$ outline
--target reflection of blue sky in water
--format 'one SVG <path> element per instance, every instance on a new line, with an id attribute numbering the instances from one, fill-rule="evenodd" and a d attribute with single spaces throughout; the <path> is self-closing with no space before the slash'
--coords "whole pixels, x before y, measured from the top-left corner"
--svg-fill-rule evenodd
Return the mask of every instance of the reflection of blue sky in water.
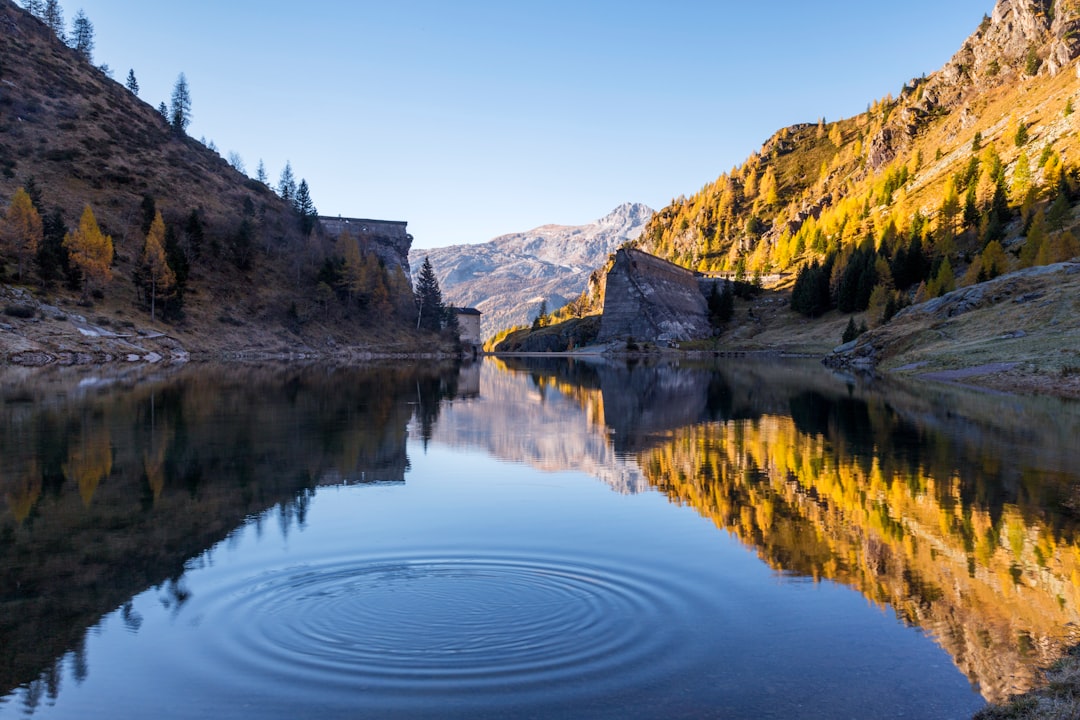
<path id="1" fill-rule="evenodd" d="M 0 703 L 0 718 L 19 716 L 27 703 L 36 706 L 35 717 L 356 717 L 504 717 L 529 711 L 535 717 L 764 717 L 967 717 L 982 701 L 948 656 L 918 629 L 904 626 L 892 610 L 834 582 L 814 582 L 769 568 L 755 556 L 759 551 L 672 498 L 650 490 L 634 457 L 680 440 L 681 416 L 714 412 L 702 404 L 671 401 L 695 395 L 684 377 L 651 384 L 647 394 L 614 402 L 604 383 L 552 385 L 484 366 L 478 392 L 459 382 L 457 398 L 441 406 L 425 448 L 414 419 L 406 449 L 380 443 L 357 457 L 408 461 L 404 484 L 315 488 L 254 517 L 222 542 L 188 563 L 183 577 L 137 595 L 87 634 L 84 649 L 62 660 L 51 699 L 47 677 Z M 771 398 L 758 387 L 721 397 L 721 412 L 743 417 L 743 394 L 773 413 L 786 405 L 784 391 Z M 632 495 L 615 494 L 596 478 Z"/>
<path id="2" fill-rule="evenodd" d="M 843 587 L 778 576 L 709 522 L 653 493 L 622 497 L 578 472 L 545 472 L 434 443 L 424 453 L 417 443 L 410 446 L 412 466 L 405 485 L 318 489 L 301 528 L 293 518 L 286 531 L 273 510 L 190 563 L 180 582 L 144 592 L 88 633 L 83 681 L 64 676 L 56 702 L 42 700 L 35 717 L 299 717 L 318 709 L 319 717 L 396 714 L 402 717 L 500 717 L 529 710 L 539 717 L 656 717 L 727 712 L 729 716 L 756 717 L 773 712 L 800 717 L 908 713 L 907 717 L 962 716 L 980 704 L 965 680 L 933 643 Z M 25 698 L 16 698 L 0 714 L 14 713 Z M 141 618 L 137 632 L 123 616 Z"/>

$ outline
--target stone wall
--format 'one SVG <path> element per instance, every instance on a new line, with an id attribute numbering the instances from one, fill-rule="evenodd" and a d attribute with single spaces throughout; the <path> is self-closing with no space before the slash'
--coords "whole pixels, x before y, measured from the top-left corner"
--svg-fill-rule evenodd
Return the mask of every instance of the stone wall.
<path id="1" fill-rule="evenodd" d="M 376 253 L 384 262 L 387 268 L 401 267 L 407 278 L 412 277 L 408 257 L 413 238 L 407 231 L 407 222 L 367 219 L 319 216 L 319 221 L 327 237 L 335 240 L 344 232 L 355 238 L 360 242 L 363 249 L 368 249 Z"/>
<path id="2" fill-rule="evenodd" d="M 635 249 L 621 249 L 616 253 L 614 263 L 607 276 L 604 305 L 598 342 L 607 342 L 631 339 L 666 344 L 708 336 L 711 330 L 708 320 L 707 303 L 693 272 L 657 257 Z"/>

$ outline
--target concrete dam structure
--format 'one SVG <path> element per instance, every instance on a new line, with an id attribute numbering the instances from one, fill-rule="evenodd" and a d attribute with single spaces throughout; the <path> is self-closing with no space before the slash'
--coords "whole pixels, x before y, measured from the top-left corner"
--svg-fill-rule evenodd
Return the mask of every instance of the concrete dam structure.
<path id="1" fill-rule="evenodd" d="M 667 344 L 706 337 L 711 333 L 706 299 L 693 272 L 660 258 L 635 249 L 624 248 L 616 252 L 613 266 L 607 275 L 604 305 L 598 342 L 625 341 L 631 339 Z"/>

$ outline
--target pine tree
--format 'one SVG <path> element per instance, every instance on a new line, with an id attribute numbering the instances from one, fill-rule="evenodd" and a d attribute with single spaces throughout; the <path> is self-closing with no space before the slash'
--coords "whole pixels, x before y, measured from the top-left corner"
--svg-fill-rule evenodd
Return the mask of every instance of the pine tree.
<path id="1" fill-rule="evenodd" d="M 297 188 L 291 164 L 288 160 L 281 173 L 278 184 L 278 193 L 281 198 L 287 202 L 292 203 L 296 194 Z"/>
<path id="2" fill-rule="evenodd" d="M 44 9 L 45 6 L 43 0 L 24 0 L 23 5 L 25 9 L 36 17 L 41 18 L 43 17 Z"/>
<path id="3" fill-rule="evenodd" d="M 133 69 L 129 69 L 129 71 L 126 82 L 127 89 L 134 95 L 138 96 L 139 90 L 139 85 Z"/>
<path id="4" fill-rule="evenodd" d="M 268 177 L 266 169 L 263 161 L 260 157 L 258 164 L 256 172 L 256 180 L 264 185 L 268 185 Z"/>
<path id="5" fill-rule="evenodd" d="M 64 29 L 65 25 L 62 9 L 58 0 L 46 0 L 43 12 L 42 18 L 47 27 L 49 27 L 62 42 L 66 42 L 65 33 Z"/>
<path id="6" fill-rule="evenodd" d="M 169 115 L 167 106 L 163 100 L 159 105 L 157 109 L 162 118 L 168 121 Z"/>
<path id="7" fill-rule="evenodd" d="M 842 334 L 842 343 L 847 343 L 856 339 L 859 335 L 859 331 L 854 320 L 854 316 L 849 317 L 849 321 Z"/>
<path id="8" fill-rule="evenodd" d="M 81 273 L 85 279 L 89 290 L 100 291 L 111 278 L 111 265 L 113 257 L 113 245 L 111 237 L 101 232 L 90 206 L 87 204 L 82 214 L 78 229 L 67 234 L 62 243 L 69 253 L 71 262 Z"/>
<path id="9" fill-rule="evenodd" d="M 185 74 L 181 71 L 174 85 L 169 112 L 170 123 L 177 134 L 186 132 L 191 120 L 191 109 L 192 101 L 188 84 Z"/>
<path id="10" fill-rule="evenodd" d="M 417 328 L 438 332 L 441 328 L 441 322 L 444 308 L 440 288 L 429 258 L 425 256 L 417 282 L 416 289 L 414 294 L 417 308 Z"/>
<path id="11" fill-rule="evenodd" d="M 151 305 L 151 321 L 156 321 L 156 305 L 159 297 L 164 298 L 168 297 L 176 283 L 176 277 L 172 269 L 168 265 L 164 248 L 165 236 L 165 226 L 161 213 L 157 212 L 146 237 L 141 257 L 140 268 L 142 279 L 148 288 Z"/>
<path id="12" fill-rule="evenodd" d="M 74 19 L 73 22 L 72 34 L 70 39 L 71 47 L 77 51 L 87 62 L 92 62 L 92 58 L 94 47 L 94 29 L 91 22 L 82 9 L 80 9 Z"/>
<path id="13" fill-rule="evenodd" d="M 296 191 L 294 202 L 294 207 L 300 219 L 302 233 L 306 236 L 311 233 L 315 226 L 317 221 L 318 214 L 310 195 L 310 191 L 306 179 L 302 179 Z"/>
<path id="14" fill-rule="evenodd" d="M 0 250 L 16 258 L 18 279 L 22 281 L 24 270 L 36 255 L 43 241 L 43 227 L 41 218 L 34 206 L 29 195 L 24 188 L 19 188 L 15 193 L 0 228 Z"/>
<path id="15" fill-rule="evenodd" d="M 63 242 L 67 229 L 62 213 L 58 208 L 43 218 L 43 241 L 37 253 L 36 260 L 39 276 L 44 286 L 48 288 L 63 274 L 68 276 L 69 284 L 75 289 L 78 284 L 71 265 L 67 251 L 63 246 Z"/>
<path id="16" fill-rule="evenodd" d="M 193 259 L 197 259 L 201 257 L 204 237 L 203 223 L 197 210 L 192 210 L 188 217 L 184 227 L 184 232 L 185 240 L 189 253 Z"/>

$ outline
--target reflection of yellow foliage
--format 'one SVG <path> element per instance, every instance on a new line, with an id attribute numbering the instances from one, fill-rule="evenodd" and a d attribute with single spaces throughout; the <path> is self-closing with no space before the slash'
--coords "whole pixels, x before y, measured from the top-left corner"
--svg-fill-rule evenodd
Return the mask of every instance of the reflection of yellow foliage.
<path id="1" fill-rule="evenodd" d="M 143 463 L 147 481 L 153 496 L 155 506 L 163 490 L 165 481 L 164 467 L 167 450 L 167 442 L 158 442 L 154 451 L 144 451 Z"/>
<path id="2" fill-rule="evenodd" d="M 107 428 L 102 427 L 69 449 L 68 460 L 62 469 L 68 479 L 77 483 L 84 505 L 89 505 L 101 480 L 109 475 L 112 469 L 112 459 L 111 438 Z"/>
<path id="3" fill-rule="evenodd" d="M 32 460 L 30 464 L 20 476 L 12 488 L 5 493 L 5 499 L 16 521 L 21 524 L 29 515 L 41 494 L 42 488 L 41 474 L 36 463 Z"/>
<path id="4" fill-rule="evenodd" d="M 758 551 L 772 567 L 850 584 L 875 602 L 889 602 L 900 616 L 931 631 L 992 700 L 1029 686 L 1040 663 L 1048 663 L 1066 644 L 1076 641 L 1068 629 L 1080 623 L 1080 544 L 1074 530 L 1066 534 L 1012 504 L 994 511 L 964 499 L 962 479 L 936 448 L 918 468 L 882 455 L 869 458 L 847 449 L 843 433 L 830 433 L 831 438 L 801 434 L 789 417 L 765 417 L 752 421 L 701 425 L 676 431 L 669 442 L 643 453 L 639 463 L 652 483 L 677 503 L 690 505 Z M 887 427 L 873 428 L 876 448 L 889 447 Z M 1021 646 L 1020 637 L 1034 638 L 1037 652 Z M 984 468 L 1002 467 L 998 460 L 985 460 Z"/>

